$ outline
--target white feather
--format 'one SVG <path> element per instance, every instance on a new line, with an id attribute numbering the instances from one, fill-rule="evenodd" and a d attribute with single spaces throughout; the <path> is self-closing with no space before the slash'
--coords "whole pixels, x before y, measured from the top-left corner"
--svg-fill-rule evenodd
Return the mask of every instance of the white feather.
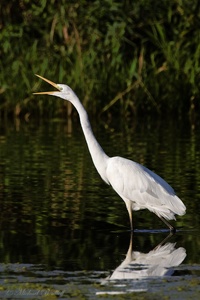
<path id="1" fill-rule="evenodd" d="M 185 213 L 185 207 L 182 201 L 176 196 L 174 191 L 172 187 L 165 181 L 159 176 L 145 167 L 139 164 L 127 159 L 119 157 L 114 157 L 109 159 L 106 171 L 107 177 L 109 182 L 113 188 L 120 196 L 124 201 L 132 201 L 132 210 L 138 210 L 146 208 L 158 215 L 163 217 L 168 220 L 175 219 L 175 214 L 182 215 Z"/>

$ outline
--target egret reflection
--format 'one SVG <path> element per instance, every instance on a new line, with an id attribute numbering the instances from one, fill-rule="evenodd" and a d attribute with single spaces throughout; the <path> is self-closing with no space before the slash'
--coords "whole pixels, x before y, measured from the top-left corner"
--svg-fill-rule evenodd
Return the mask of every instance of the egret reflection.
<path id="1" fill-rule="evenodd" d="M 179 266 L 184 260 L 186 256 L 186 250 L 182 247 L 176 248 L 176 243 L 167 242 L 170 236 L 155 247 L 154 249 L 147 253 L 140 252 L 136 251 L 132 251 L 133 238 L 131 237 L 128 251 L 124 260 L 114 271 L 111 276 L 105 279 L 107 280 L 128 279 L 138 279 L 147 277 L 164 276 L 171 276 L 174 272 L 173 268 Z"/>

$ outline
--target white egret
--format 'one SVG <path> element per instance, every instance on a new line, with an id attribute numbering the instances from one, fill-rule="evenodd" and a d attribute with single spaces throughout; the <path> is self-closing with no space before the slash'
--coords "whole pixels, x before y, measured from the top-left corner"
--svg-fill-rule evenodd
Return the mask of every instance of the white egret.
<path id="1" fill-rule="evenodd" d="M 186 208 L 182 201 L 177 197 L 172 187 L 159 176 L 147 168 L 133 161 L 118 156 L 110 157 L 105 153 L 97 141 L 91 128 L 87 113 L 76 94 L 74 92 L 69 86 L 62 84 L 57 84 L 41 76 L 36 74 L 40 78 L 48 83 L 57 89 L 57 91 L 43 92 L 38 92 L 33 94 L 45 94 L 59 97 L 72 103 L 79 115 L 82 128 L 93 162 L 102 179 L 113 188 L 124 201 L 128 210 L 131 226 L 131 230 L 133 229 L 132 220 L 132 210 L 135 211 L 143 209 L 147 209 L 157 215 L 169 228 L 171 232 L 175 232 L 175 228 L 169 224 L 168 220 L 175 220 L 175 214 L 182 216 L 185 212 Z"/>

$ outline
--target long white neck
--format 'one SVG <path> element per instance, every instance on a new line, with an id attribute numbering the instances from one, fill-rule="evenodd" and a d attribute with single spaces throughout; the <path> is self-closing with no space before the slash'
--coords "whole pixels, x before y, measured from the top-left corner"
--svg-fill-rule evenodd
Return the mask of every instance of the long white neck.
<path id="1" fill-rule="evenodd" d="M 75 102 L 74 100 L 72 104 L 73 104 L 77 110 L 79 115 L 82 128 L 92 159 L 95 166 L 98 172 L 104 181 L 109 184 L 108 179 L 107 181 L 106 173 L 107 161 L 109 158 L 103 150 L 102 148 L 96 139 L 93 133 L 88 117 L 87 113 L 85 109 L 79 100 L 77 96 L 76 97 Z"/>

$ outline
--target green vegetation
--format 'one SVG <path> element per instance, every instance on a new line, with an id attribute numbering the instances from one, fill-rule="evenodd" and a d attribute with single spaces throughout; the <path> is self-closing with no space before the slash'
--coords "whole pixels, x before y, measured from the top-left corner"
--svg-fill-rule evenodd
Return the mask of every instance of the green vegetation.
<path id="1" fill-rule="evenodd" d="M 104 0 L 86 1 L 26 0 L 14 0 L 10 1 L 2 0 L 0 15 L 0 113 L 6 115 L 13 112 L 17 115 L 23 115 L 35 112 L 41 114 L 60 115 L 63 110 L 63 102 L 53 101 L 33 100 L 32 92 L 39 89 L 39 80 L 34 76 L 34 72 L 40 74 L 56 82 L 67 83 L 77 92 L 84 104 L 93 114 L 104 112 L 121 113 L 126 115 L 141 112 L 170 112 L 174 111 L 180 114 L 191 112 L 198 109 L 200 78 L 200 2 L 196 0 L 192 1 L 184 0 L 168 0 L 158 1 L 150 0 L 118 1 Z"/>

